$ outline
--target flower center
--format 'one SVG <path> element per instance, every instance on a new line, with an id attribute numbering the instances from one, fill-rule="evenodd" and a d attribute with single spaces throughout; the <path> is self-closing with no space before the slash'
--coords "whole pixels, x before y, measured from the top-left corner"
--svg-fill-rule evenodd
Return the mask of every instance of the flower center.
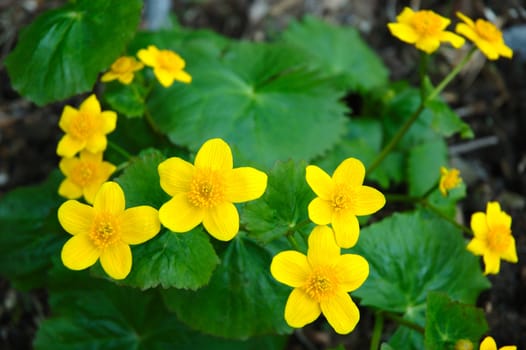
<path id="1" fill-rule="evenodd" d="M 487 21 L 480 19 L 478 19 L 475 24 L 475 28 L 479 36 L 486 40 L 490 42 L 498 42 L 502 41 L 502 34 L 500 30 L 493 24 Z"/>
<path id="2" fill-rule="evenodd" d="M 338 287 L 338 281 L 336 275 L 336 271 L 331 267 L 327 266 L 323 266 L 317 268 L 313 270 L 307 280 L 306 284 L 304 285 L 304 289 L 307 295 L 318 302 L 334 294 Z"/>
<path id="3" fill-rule="evenodd" d="M 168 71 L 172 71 L 181 70 L 183 67 L 182 61 L 176 54 L 172 52 L 167 50 L 162 50 L 159 54 L 157 58 L 157 62 L 160 68 Z"/>
<path id="4" fill-rule="evenodd" d="M 91 162 L 79 161 L 77 165 L 73 168 L 70 176 L 72 181 L 73 182 L 81 187 L 85 187 L 87 185 L 91 183 L 96 176 L 97 167 Z"/>
<path id="5" fill-rule="evenodd" d="M 190 184 L 190 189 L 188 193 L 188 199 L 192 205 L 201 208 L 210 208 L 215 206 L 222 202 L 224 198 L 224 190 L 225 186 L 223 177 L 217 171 L 206 169 L 198 169 L 195 174 Z"/>
<path id="6" fill-rule="evenodd" d="M 80 139 L 85 139 L 89 137 L 93 132 L 95 125 L 93 118 L 88 114 L 81 112 L 79 112 L 76 117 L 72 122 L 69 132 L 73 137 Z"/>
<path id="7" fill-rule="evenodd" d="M 422 10 L 415 13 L 411 20 L 411 24 L 417 33 L 424 37 L 431 36 L 435 36 L 439 34 L 442 30 L 442 22 L 440 16 L 439 16 L 431 11 Z"/>
<path id="8" fill-rule="evenodd" d="M 445 176 L 444 181 L 443 179 L 443 184 L 446 189 L 452 189 L 456 187 L 460 184 L 461 180 L 459 176 L 459 171 L 456 169 L 451 169 Z"/>
<path id="9" fill-rule="evenodd" d="M 331 205 L 334 211 L 338 212 L 339 211 L 348 209 L 352 208 L 353 190 L 348 186 L 344 184 L 339 184 L 336 188 L 332 196 Z"/>
<path id="10" fill-rule="evenodd" d="M 487 240 L 489 247 L 494 251 L 500 253 L 504 253 L 507 249 L 511 243 L 511 230 L 504 226 L 498 226 L 490 229 L 488 233 Z"/>
<path id="11" fill-rule="evenodd" d="M 95 217 L 91 232 L 90 231 L 89 237 L 95 245 L 100 249 L 102 249 L 114 243 L 119 240 L 120 236 L 119 230 L 119 226 L 116 221 L 113 215 L 106 213 L 101 213 Z"/>

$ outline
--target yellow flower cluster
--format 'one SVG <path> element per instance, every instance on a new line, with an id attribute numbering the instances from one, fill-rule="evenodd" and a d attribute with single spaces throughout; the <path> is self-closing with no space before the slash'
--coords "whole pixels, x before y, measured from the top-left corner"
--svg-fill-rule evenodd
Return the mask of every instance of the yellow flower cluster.
<path id="1" fill-rule="evenodd" d="M 406 6 L 397 18 L 397 22 L 387 24 L 392 35 L 405 42 L 410 44 L 414 44 L 416 48 L 430 54 L 437 50 L 442 42 L 449 42 L 454 48 L 460 48 L 464 43 L 464 38 L 452 32 L 444 30 L 451 23 L 450 19 L 441 16 L 432 11 L 427 10 L 414 11 Z M 491 60 L 495 60 L 502 56 L 507 58 L 511 58 L 513 54 L 512 50 L 504 43 L 502 33 L 493 23 L 480 19 L 474 21 L 458 11 L 457 15 L 463 22 L 456 25 L 455 32 L 472 41 L 485 56 Z"/>
<path id="2" fill-rule="evenodd" d="M 495 341 L 491 336 L 486 336 L 482 342 L 481 342 L 479 350 L 497 350 L 497 345 Z M 518 348 L 515 346 L 507 345 L 509 346 L 504 346 L 499 348 L 498 350 L 515 350 Z"/>

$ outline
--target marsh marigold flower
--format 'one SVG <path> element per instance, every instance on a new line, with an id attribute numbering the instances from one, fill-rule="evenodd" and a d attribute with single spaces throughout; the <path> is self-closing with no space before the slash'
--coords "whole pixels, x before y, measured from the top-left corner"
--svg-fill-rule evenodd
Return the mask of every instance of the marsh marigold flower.
<path id="1" fill-rule="evenodd" d="M 405 7 L 399 16 L 397 16 L 397 23 L 388 23 L 388 27 L 392 35 L 405 42 L 410 44 L 414 44 L 417 48 L 429 54 L 431 54 L 439 48 L 441 42 L 449 42 L 453 47 L 458 48 L 464 44 L 465 40 L 460 36 L 445 30 L 450 23 L 449 19 L 441 16 L 430 10 L 423 10 L 414 12 L 411 8 Z"/>
<path id="2" fill-rule="evenodd" d="M 513 51 L 505 43 L 501 31 L 492 23 L 482 19 L 477 19 L 475 23 L 473 20 L 458 11 L 457 16 L 465 23 L 458 23 L 455 29 L 457 33 L 461 34 L 473 42 L 486 57 L 491 60 L 495 60 L 502 56 L 510 59 L 513 55 Z"/>
<path id="3" fill-rule="evenodd" d="M 67 268 L 74 270 L 82 270 L 93 265 L 100 258 L 101 265 L 107 274 L 115 279 L 123 279 L 131 272 L 132 262 L 132 254 L 129 246 L 142 243 L 154 237 L 160 230 L 160 224 L 157 210 L 149 206 L 141 206 L 125 209 L 125 196 L 120 186 L 114 182 L 106 182 L 100 189 L 95 198 L 93 207 L 74 200 L 69 200 L 62 204 L 58 211 L 58 219 L 64 230 L 73 235 L 63 246 L 61 254 L 62 261 Z"/>
<path id="4" fill-rule="evenodd" d="M 107 82 L 115 80 L 119 80 L 122 84 L 129 85 L 133 81 L 135 72 L 142 69 L 144 66 L 142 63 L 137 61 L 134 57 L 128 56 L 119 57 L 111 66 L 110 70 L 102 75 L 101 80 L 103 82 Z"/>
<path id="5" fill-rule="evenodd" d="M 93 154 L 87 151 L 82 151 L 78 157 L 62 158 L 59 164 L 59 168 L 66 177 L 60 185 L 58 191 L 60 195 L 69 199 L 76 199 L 83 196 L 88 203 L 93 203 L 96 194 L 104 182 L 108 180 L 111 175 L 116 169 L 114 165 L 103 160 L 103 156 L 102 152 Z"/>
<path id="6" fill-rule="evenodd" d="M 489 202 L 487 205 L 486 213 L 480 212 L 474 213 L 471 218 L 471 228 L 474 233 L 474 237 L 467 246 L 467 249 L 476 255 L 482 255 L 485 266 L 485 274 L 497 274 L 500 270 L 500 258 L 515 264 L 518 260 L 515 242 L 511 229 L 511 217 L 502 210 L 498 202 Z"/>
<path id="7" fill-rule="evenodd" d="M 360 160 L 353 158 L 348 158 L 341 163 L 334 172 L 332 178 L 317 166 L 309 165 L 306 169 L 306 181 L 317 196 L 308 206 L 308 212 L 310 220 L 319 225 L 331 224 L 334 231 L 336 242 L 341 248 L 349 248 L 355 245 L 359 236 L 359 224 L 357 216 L 368 215 L 380 210 L 385 204 L 385 197 L 380 191 L 368 186 L 363 186 L 365 174 L 365 167 Z"/>
<path id="8" fill-rule="evenodd" d="M 170 50 L 160 50 L 151 44 L 147 49 L 142 49 L 138 51 L 137 55 L 144 64 L 153 68 L 154 74 L 160 83 L 165 87 L 171 86 L 175 80 L 185 83 L 191 83 L 192 78 L 188 73 L 183 70 L 186 64 L 184 60 L 176 53 Z"/>
<path id="9" fill-rule="evenodd" d="M 360 317 L 358 308 L 348 293 L 358 289 L 368 277 L 369 271 L 369 264 L 363 257 L 353 254 L 340 255 L 340 249 L 334 240 L 334 236 L 329 227 L 325 226 L 316 226 L 308 237 L 308 249 L 307 256 L 297 251 L 285 251 L 278 254 L 273 258 L 270 269 L 274 278 L 280 282 L 294 288 L 286 303 L 284 314 L 285 320 L 291 327 L 300 328 L 317 319 L 322 312 L 329 323 L 338 334 L 345 334 L 351 332 L 358 322 Z"/>
<path id="10" fill-rule="evenodd" d="M 449 190 L 453 189 L 459 186 L 462 181 L 459 170 L 454 168 L 448 169 L 445 167 L 441 167 L 440 170 L 441 176 L 439 182 L 439 189 L 443 196 L 447 196 Z"/>
<path id="11" fill-rule="evenodd" d="M 102 111 L 97 97 L 93 94 L 86 99 L 80 106 L 79 110 L 69 106 L 64 107 L 59 123 L 59 127 L 66 133 L 59 142 L 57 148 L 57 155 L 64 157 L 71 157 L 81 150 L 86 149 L 93 153 L 103 152 L 107 146 L 107 140 L 106 135 L 114 130 L 116 126 L 117 114 L 113 111 Z"/>
<path id="12" fill-rule="evenodd" d="M 495 341 L 491 336 L 488 336 L 481 342 L 479 350 L 497 350 L 497 346 L 496 342 Z M 499 350 L 515 350 L 518 348 L 515 346 L 503 346 L 498 349 Z"/>
<path id="13" fill-rule="evenodd" d="M 161 223 L 173 232 L 187 232 L 202 223 L 205 229 L 214 237 L 219 240 L 226 241 L 231 240 L 237 233 L 239 229 L 239 215 L 237 209 L 233 203 L 239 203 L 257 199 L 264 193 L 267 183 L 267 174 L 250 167 L 233 168 L 233 160 L 230 147 L 222 139 L 216 138 L 205 142 L 196 155 L 194 165 L 178 157 L 172 157 L 159 164 L 158 168 L 161 188 L 173 198 L 160 207 L 159 214 Z"/>

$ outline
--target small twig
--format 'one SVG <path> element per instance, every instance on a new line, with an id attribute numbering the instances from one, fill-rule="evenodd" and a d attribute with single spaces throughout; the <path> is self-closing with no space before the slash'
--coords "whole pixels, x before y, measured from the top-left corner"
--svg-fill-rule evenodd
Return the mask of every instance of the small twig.
<path id="1" fill-rule="evenodd" d="M 494 135 L 484 137 L 474 140 L 459 144 L 450 146 L 449 151 L 451 155 L 458 155 L 463 153 L 467 153 L 483 148 L 495 145 L 499 143 L 498 137 Z"/>

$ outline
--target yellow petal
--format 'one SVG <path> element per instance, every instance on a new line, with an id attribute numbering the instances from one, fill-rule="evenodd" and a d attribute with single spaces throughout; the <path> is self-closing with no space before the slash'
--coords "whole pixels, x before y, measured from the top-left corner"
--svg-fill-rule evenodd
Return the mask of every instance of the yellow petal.
<path id="1" fill-rule="evenodd" d="M 85 146 L 87 150 L 93 153 L 96 153 L 105 151 L 107 147 L 107 139 L 105 135 L 100 133 L 95 133 L 87 140 L 86 141 L 86 146 Z"/>
<path id="2" fill-rule="evenodd" d="M 474 42 L 481 52 L 490 60 L 497 60 L 499 57 L 499 53 L 497 48 L 491 43 L 483 39 L 477 39 L 479 40 L 474 41 Z"/>
<path id="3" fill-rule="evenodd" d="M 385 205 L 386 201 L 385 196 L 381 192 L 374 188 L 367 186 L 361 186 L 356 189 L 355 193 L 355 197 L 353 198 L 354 206 L 354 214 L 358 216 L 373 214 L 379 210 Z"/>
<path id="4" fill-rule="evenodd" d="M 359 233 L 360 229 L 358 220 L 356 216 L 351 214 L 348 212 L 341 212 L 333 216 L 332 225 L 334 232 L 337 245 L 342 248 L 350 248 L 354 246 L 357 242 L 359 237 Z"/>
<path id="5" fill-rule="evenodd" d="M 111 71 L 109 71 L 105 73 L 100 77 L 101 82 L 107 82 L 112 81 L 118 78 L 120 76 Z"/>
<path id="6" fill-rule="evenodd" d="M 58 191 L 59 195 L 68 199 L 77 199 L 81 197 L 83 193 L 82 188 L 77 185 L 67 178 L 63 180 L 59 187 Z"/>
<path id="7" fill-rule="evenodd" d="M 75 167 L 79 161 L 79 158 L 73 157 L 65 157 L 60 160 L 59 164 L 59 168 L 64 175 L 68 176 Z"/>
<path id="8" fill-rule="evenodd" d="M 499 350 L 517 350 L 517 346 L 502 346 L 504 347 L 500 347 Z"/>
<path id="9" fill-rule="evenodd" d="M 203 225 L 209 234 L 215 238 L 222 241 L 229 241 L 239 232 L 239 215 L 236 207 L 231 203 L 224 203 L 204 211 Z"/>
<path id="10" fill-rule="evenodd" d="M 487 336 L 481 343 L 480 346 L 480 350 L 497 350 L 497 345 L 495 341 L 491 336 Z"/>
<path id="11" fill-rule="evenodd" d="M 176 232 L 187 232 L 194 228 L 203 221 L 204 213 L 203 209 L 194 206 L 189 203 L 187 199 L 186 193 L 181 193 L 176 195 L 170 200 L 162 205 L 159 211 L 160 222 L 171 231 Z"/>
<path id="12" fill-rule="evenodd" d="M 128 275 L 131 270 L 132 264 L 132 255 L 130 247 L 126 244 L 122 242 L 117 242 L 110 246 L 105 248 L 100 257 L 100 261 L 103 268 L 106 273 L 111 277 L 118 280 L 123 279 Z"/>
<path id="13" fill-rule="evenodd" d="M 416 47 L 421 50 L 429 54 L 433 53 L 435 51 L 439 48 L 440 44 L 440 41 L 435 37 L 428 37 L 421 39 L 416 42 Z"/>
<path id="14" fill-rule="evenodd" d="M 93 204 L 95 198 L 102 185 L 101 181 L 96 183 L 93 183 L 84 187 L 83 191 L 83 195 L 87 203 Z"/>
<path id="15" fill-rule="evenodd" d="M 444 31 L 441 37 L 441 41 L 445 41 L 450 43 L 454 48 L 459 48 L 464 45 L 465 41 L 465 39 L 460 36 L 448 31 Z"/>
<path id="16" fill-rule="evenodd" d="M 331 297 L 321 301 L 320 306 L 323 313 L 329 323 L 338 334 L 346 334 L 352 331 L 357 324 L 360 318 L 359 310 L 348 294 L 344 292 L 340 292 Z"/>
<path id="17" fill-rule="evenodd" d="M 500 257 L 496 254 L 492 252 L 486 252 L 488 253 L 484 254 L 483 259 L 485 265 L 485 269 L 484 273 L 487 274 L 498 274 L 500 270 Z"/>
<path id="18" fill-rule="evenodd" d="M 127 244 L 140 244 L 154 237 L 160 230 L 160 223 L 158 211 L 154 208 L 149 206 L 139 206 L 125 210 L 119 217 L 122 241 Z"/>
<path id="19" fill-rule="evenodd" d="M 102 111 L 101 114 L 102 121 L 101 126 L 101 131 L 105 134 L 109 133 L 115 130 L 116 126 L 117 119 L 117 115 L 116 112 L 112 111 Z"/>
<path id="20" fill-rule="evenodd" d="M 159 51 L 155 46 L 151 45 L 146 49 L 142 49 L 138 51 L 137 55 L 140 60 L 145 64 L 149 66 L 155 66 L 157 63 L 157 58 L 159 54 Z"/>
<path id="21" fill-rule="evenodd" d="M 333 182 L 331 178 L 327 173 L 317 166 L 310 165 L 306 167 L 306 180 L 309 185 L 313 191 L 316 195 L 323 199 L 330 199 L 332 195 L 334 187 Z"/>
<path id="22" fill-rule="evenodd" d="M 78 110 L 68 105 L 67 104 L 64 108 L 59 121 L 59 126 L 63 131 L 67 133 L 69 130 L 72 121 L 74 120 L 78 113 Z"/>
<path id="23" fill-rule="evenodd" d="M 233 167 L 233 161 L 231 149 L 227 143 L 221 139 L 215 138 L 207 141 L 202 145 L 196 156 L 194 163 L 196 167 L 202 168 L 206 168 L 218 170 L 231 170 Z"/>
<path id="24" fill-rule="evenodd" d="M 462 35 L 467 38 L 471 41 L 475 43 L 479 38 L 473 27 L 463 23 L 458 23 L 455 28 L 455 30 L 457 33 Z"/>
<path id="25" fill-rule="evenodd" d="M 305 292 L 298 288 L 296 288 L 290 294 L 285 307 L 284 317 L 289 326 L 296 328 L 300 328 L 316 320 L 319 316 L 321 312 L 319 304 L 308 296 Z"/>
<path id="26" fill-rule="evenodd" d="M 311 201 L 308 207 L 308 213 L 310 220 L 319 225 L 326 225 L 330 223 L 332 219 L 332 215 L 333 211 L 331 206 L 329 202 L 318 197 Z"/>
<path id="27" fill-rule="evenodd" d="M 489 202 L 487 205 L 487 210 L 486 217 L 488 229 L 491 230 L 498 229 L 499 227 L 503 227 L 510 228 L 512 220 L 510 216 L 501 210 L 501 208 L 498 202 Z"/>
<path id="28" fill-rule="evenodd" d="M 513 56 L 513 52 L 511 48 L 502 43 L 498 48 L 498 51 L 501 56 L 508 58 L 512 58 Z"/>
<path id="29" fill-rule="evenodd" d="M 338 279 L 340 286 L 343 291 L 350 292 L 359 288 L 366 280 L 369 274 L 369 265 L 366 259 L 361 256 L 354 254 L 344 254 L 339 257 L 337 263 L 336 267 L 338 275 Z"/>
<path id="30" fill-rule="evenodd" d="M 68 134 L 65 134 L 60 140 L 57 146 L 57 155 L 64 157 L 72 157 L 78 152 L 85 147 L 87 141 L 77 139 L 72 137 Z"/>
<path id="31" fill-rule="evenodd" d="M 471 19 L 467 16 L 463 14 L 462 13 L 457 11 L 456 13 L 457 17 L 458 17 L 463 21 L 469 26 L 474 27 L 475 25 L 475 24 L 472 19 Z"/>
<path id="32" fill-rule="evenodd" d="M 96 246 L 92 243 L 87 234 L 79 234 L 69 239 L 64 245 L 61 252 L 61 258 L 64 265 L 68 268 L 74 270 L 82 270 L 94 264 L 99 257 L 100 253 Z"/>
<path id="33" fill-rule="evenodd" d="M 471 218 L 470 225 L 475 237 L 479 239 L 480 240 L 485 241 L 489 230 L 486 218 L 486 214 L 482 212 L 477 212 L 473 214 L 472 214 Z"/>
<path id="34" fill-rule="evenodd" d="M 314 266 L 331 264 L 340 258 L 340 247 L 336 244 L 333 231 L 327 226 L 316 226 L 312 231 L 308 239 L 308 252 L 307 254 L 310 265 L 314 267 Z"/>
<path id="35" fill-rule="evenodd" d="M 267 176 L 265 173 L 250 167 L 240 167 L 228 172 L 225 181 L 225 199 L 230 202 L 237 203 L 244 202 L 256 199 L 262 196 L 266 189 L 267 185 Z"/>
<path id="36" fill-rule="evenodd" d="M 512 236 L 510 238 L 510 243 L 504 253 L 503 252 L 501 258 L 509 262 L 516 263 L 518 262 L 518 258 L 516 248 L 515 238 Z"/>
<path id="37" fill-rule="evenodd" d="M 285 251 L 274 256 L 271 263 L 270 270 L 273 277 L 278 281 L 292 287 L 299 287 L 303 285 L 307 279 L 311 270 L 306 256 L 296 251 Z"/>
<path id="38" fill-rule="evenodd" d="M 65 231 L 73 235 L 86 234 L 91 230 L 91 228 L 95 214 L 93 208 L 88 205 L 79 202 L 75 200 L 68 200 L 59 207 L 58 212 L 58 220 Z"/>
<path id="39" fill-rule="evenodd" d="M 162 189 L 171 196 L 184 192 L 189 192 L 190 185 L 195 169 L 192 164 L 178 157 L 173 157 L 161 162 L 158 166 L 158 170 L 160 178 L 160 184 Z"/>
<path id="40" fill-rule="evenodd" d="M 485 241 L 477 238 L 473 238 L 468 244 L 466 248 L 475 255 L 479 255 L 477 256 L 483 255 L 489 250 Z"/>
<path id="41" fill-rule="evenodd" d="M 362 185 L 364 180 L 365 174 L 365 168 L 362 162 L 355 158 L 347 158 L 337 167 L 333 174 L 332 178 L 335 183 L 343 183 L 349 186 L 353 187 Z"/>
<path id="42" fill-rule="evenodd" d="M 182 70 L 175 72 L 173 75 L 175 79 L 184 83 L 189 83 L 193 80 L 192 79 L 191 75 L 186 72 Z"/>
<path id="43" fill-rule="evenodd" d="M 410 23 L 413 16 L 414 16 L 415 12 L 409 7 L 404 7 L 404 9 L 402 11 L 396 18 L 398 22 L 406 23 Z"/>
<path id="44" fill-rule="evenodd" d="M 162 86 L 166 87 L 170 87 L 173 83 L 175 79 L 172 73 L 169 71 L 162 69 L 156 67 L 155 69 L 154 67 L 154 74 Z"/>
<path id="45" fill-rule="evenodd" d="M 119 79 L 120 82 L 125 85 L 129 85 L 133 80 L 134 76 L 134 74 L 130 72 L 126 72 L 128 73 L 121 74 L 118 79 Z"/>
<path id="46" fill-rule="evenodd" d="M 85 100 L 81 103 L 79 110 L 84 113 L 89 114 L 93 116 L 98 116 L 101 112 L 100 104 L 95 94 L 92 94 Z"/>
<path id="47" fill-rule="evenodd" d="M 124 193 L 120 186 L 115 182 L 110 181 L 103 184 L 95 197 L 94 202 L 94 209 L 98 212 L 104 212 L 113 214 L 117 215 L 123 212 L 125 207 L 125 200 Z"/>
<path id="48" fill-rule="evenodd" d="M 388 28 L 392 35 L 404 42 L 411 44 L 414 44 L 418 39 L 418 34 L 412 26 L 402 23 L 389 23 Z"/>

